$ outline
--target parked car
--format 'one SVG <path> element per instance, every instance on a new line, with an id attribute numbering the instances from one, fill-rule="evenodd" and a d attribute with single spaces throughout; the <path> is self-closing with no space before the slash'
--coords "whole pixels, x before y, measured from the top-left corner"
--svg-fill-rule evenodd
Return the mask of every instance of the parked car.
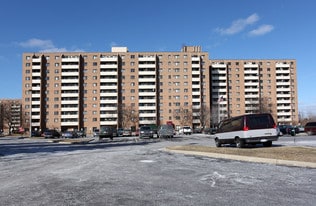
<path id="1" fill-rule="evenodd" d="M 268 147 L 272 146 L 272 141 L 278 140 L 278 133 L 276 125 L 273 118 L 271 114 L 267 113 L 263 114 L 250 114 L 229 118 L 220 122 L 219 127 L 216 132 L 214 140 L 217 147 L 221 147 L 222 144 L 236 144 L 237 147 L 240 148 L 244 147 L 247 143 L 252 144 L 262 143 L 264 146 Z"/>
<path id="2" fill-rule="evenodd" d="M 86 137 L 86 132 L 83 130 L 79 130 L 81 131 L 77 131 L 76 133 L 78 137 Z"/>
<path id="3" fill-rule="evenodd" d="M 179 134 L 190 135 L 192 134 L 192 128 L 189 126 L 184 126 L 179 130 Z"/>
<path id="4" fill-rule="evenodd" d="M 123 136 L 124 129 L 122 128 L 118 128 L 117 131 L 117 135 L 120 136 L 118 137 Z"/>
<path id="5" fill-rule="evenodd" d="M 123 132 L 123 136 L 131 136 L 132 134 L 132 133 L 131 129 L 124 129 Z"/>
<path id="6" fill-rule="evenodd" d="M 31 133 L 31 137 L 41 137 L 42 136 L 41 132 L 37 131 L 32 131 Z"/>
<path id="7" fill-rule="evenodd" d="M 113 128 L 108 126 L 102 126 L 100 127 L 99 136 L 99 140 L 103 139 L 104 138 L 111 138 L 109 139 L 113 140 L 113 136 L 114 136 L 113 132 Z"/>
<path id="8" fill-rule="evenodd" d="M 158 132 L 158 138 L 165 138 L 165 137 L 169 138 L 173 138 L 174 134 L 174 130 L 172 125 L 166 124 L 164 125 L 159 126 L 158 130 L 157 134 Z"/>
<path id="9" fill-rule="evenodd" d="M 99 137 L 99 134 L 100 130 L 99 129 L 95 129 L 93 132 L 93 137 Z"/>
<path id="10" fill-rule="evenodd" d="M 291 125 L 279 125 L 278 127 L 280 131 L 282 134 L 283 135 L 288 134 L 295 135 L 296 132 L 294 127 Z"/>
<path id="11" fill-rule="evenodd" d="M 154 134 L 154 132 L 151 128 L 150 126 L 141 126 L 139 130 L 139 134 L 140 138 L 146 137 L 153 138 Z"/>
<path id="12" fill-rule="evenodd" d="M 316 133 L 316 122 L 308 122 L 305 126 L 304 128 L 305 132 L 309 135 L 315 135 Z"/>
<path id="13" fill-rule="evenodd" d="M 62 138 L 78 138 L 78 136 L 76 132 L 72 131 L 65 131 L 63 132 L 62 133 Z"/>
<path id="14" fill-rule="evenodd" d="M 59 138 L 61 136 L 59 132 L 56 130 L 46 130 L 43 134 L 44 138 Z"/>

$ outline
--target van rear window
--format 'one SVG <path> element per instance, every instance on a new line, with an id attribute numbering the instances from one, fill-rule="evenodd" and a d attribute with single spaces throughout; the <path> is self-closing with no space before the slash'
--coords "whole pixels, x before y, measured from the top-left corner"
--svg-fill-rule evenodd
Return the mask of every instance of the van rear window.
<path id="1" fill-rule="evenodd" d="M 258 129 L 273 128 L 274 126 L 274 122 L 271 116 L 269 115 L 250 115 L 252 116 L 247 116 L 247 127 L 250 129 Z"/>

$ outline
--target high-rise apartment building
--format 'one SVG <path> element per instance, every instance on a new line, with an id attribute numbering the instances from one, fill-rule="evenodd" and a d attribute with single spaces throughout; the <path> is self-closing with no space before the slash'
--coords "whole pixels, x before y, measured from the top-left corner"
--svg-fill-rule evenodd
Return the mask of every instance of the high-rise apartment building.
<path id="1" fill-rule="evenodd" d="M 210 60 L 207 52 L 203 52 L 199 46 L 184 46 L 180 52 L 129 52 L 126 47 L 113 47 L 111 52 L 69 52 L 47 53 L 23 53 L 23 96 L 22 101 L 25 119 L 25 126 L 31 124 L 32 130 L 43 130 L 47 128 L 56 128 L 61 130 L 72 129 L 76 130 L 85 129 L 88 133 L 103 125 L 111 126 L 116 128 L 125 127 L 138 127 L 142 125 L 159 125 L 171 121 L 178 127 L 188 125 L 193 127 L 210 126 L 211 122 L 215 123 L 219 120 L 229 116 L 235 116 L 239 114 L 266 111 L 274 113 L 277 121 L 284 123 L 293 123 L 297 121 L 296 62 L 292 60 Z"/>

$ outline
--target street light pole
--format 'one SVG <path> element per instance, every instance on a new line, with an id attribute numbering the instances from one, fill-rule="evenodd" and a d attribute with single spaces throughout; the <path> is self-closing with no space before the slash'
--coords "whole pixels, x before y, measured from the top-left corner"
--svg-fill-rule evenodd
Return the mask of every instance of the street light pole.
<path id="1" fill-rule="evenodd" d="M 32 90 L 29 90 L 29 91 L 31 94 L 30 102 L 30 106 L 29 121 L 29 136 L 31 139 L 32 135 Z"/>

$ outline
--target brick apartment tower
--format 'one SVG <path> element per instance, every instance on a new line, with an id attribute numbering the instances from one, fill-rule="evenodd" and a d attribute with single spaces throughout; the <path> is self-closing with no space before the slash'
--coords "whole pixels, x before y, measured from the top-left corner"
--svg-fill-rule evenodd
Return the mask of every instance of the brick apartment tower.
<path id="1" fill-rule="evenodd" d="M 24 126 L 29 129 L 30 121 L 32 130 L 44 130 L 48 128 L 55 128 L 59 130 L 77 130 L 84 129 L 89 133 L 104 124 L 115 128 L 126 127 L 138 127 L 142 125 L 159 125 L 171 121 L 178 127 L 189 125 L 195 128 L 204 125 L 204 121 L 201 117 L 207 113 L 209 117 L 205 126 L 208 127 L 227 117 L 241 114 L 267 111 L 273 113 L 276 121 L 282 124 L 297 123 L 298 119 L 296 75 L 296 60 L 210 60 L 207 52 L 203 52 L 199 46 L 184 46 L 180 52 L 129 52 L 126 47 L 113 47 L 111 52 L 69 52 L 47 53 L 23 53 L 23 95 L 22 102 L 25 119 Z"/>

